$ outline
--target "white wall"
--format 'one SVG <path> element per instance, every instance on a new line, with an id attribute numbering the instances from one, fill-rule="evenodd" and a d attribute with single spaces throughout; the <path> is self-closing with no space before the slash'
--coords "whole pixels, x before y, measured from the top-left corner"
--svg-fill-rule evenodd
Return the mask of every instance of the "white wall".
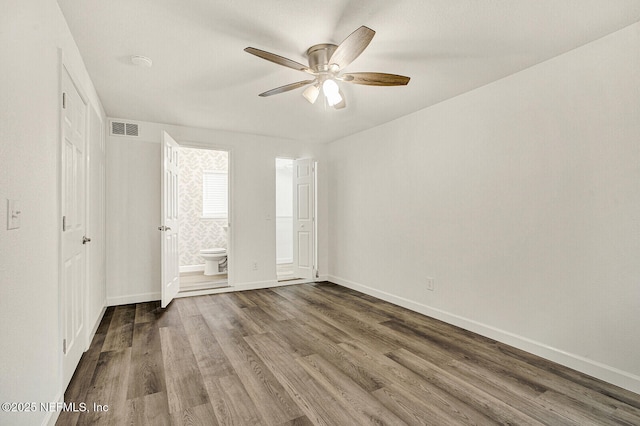
<path id="1" fill-rule="evenodd" d="M 640 320 L 640 23 L 499 81 L 424 110 L 330 144 L 330 280 L 388 299 L 506 342 L 640 392 L 639 336 Z M 435 277 L 435 291 L 426 291 L 426 277 Z"/>
<path id="2" fill-rule="evenodd" d="M 0 353 L 0 402 L 57 402 L 62 396 L 60 369 L 61 342 L 58 325 L 58 234 L 60 228 L 58 198 L 59 101 L 60 65 L 58 48 L 62 48 L 67 62 L 93 105 L 103 112 L 78 51 L 56 2 L 49 0 L 34 1 L 11 0 L 3 1 L 0 16 L 0 146 L 0 339 L 3 343 Z M 0 424 L 23 425 L 40 424 L 54 418 L 51 413 L 39 412 L 28 414 L 0 413 Z M 6 198 L 21 200 L 22 226 L 16 230 L 6 231 Z"/>
<path id="3" fill-rule="evenodd" d="M 233 249 L 232 270 L 235 288 L 245 288 L 274 285 L 276 281 L 275 222 L 275 157 L 313 157 L 319 160 L 319 205 L 319 267 L 321 276 L 328 272 L 327 235 L 327 204 L 326 145 L 309 144 L 260 136 L 141 122 L 139 140 L 114 136 L 107 137 L 107 230 L 107 298 L 110 305 L 158 299 L 160 288 L 160 243 L 158 227 L 160 223 L 160 133 L 165 130 L 180 143 L 189 142 L 230 149 L 231 182 L 233 187 L 232 234 Z M 254 261 L 259 265 L 257 271 L 252 268 Z"/>

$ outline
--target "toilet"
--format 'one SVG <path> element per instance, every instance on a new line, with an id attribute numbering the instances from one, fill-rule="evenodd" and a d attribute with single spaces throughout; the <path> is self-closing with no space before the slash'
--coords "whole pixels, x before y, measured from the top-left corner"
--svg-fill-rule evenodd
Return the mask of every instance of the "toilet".
<path id="1" fill-rule="evenodd" d="M 220 273 L 218 266 L 220 262 L 226 258 L 226 248 L 213 248 L 211 249 L 206 249 L 200 250 L 200 255 L 205 261 L 204 275 L 208 276 L 212 275 L 216 275 Z"/>

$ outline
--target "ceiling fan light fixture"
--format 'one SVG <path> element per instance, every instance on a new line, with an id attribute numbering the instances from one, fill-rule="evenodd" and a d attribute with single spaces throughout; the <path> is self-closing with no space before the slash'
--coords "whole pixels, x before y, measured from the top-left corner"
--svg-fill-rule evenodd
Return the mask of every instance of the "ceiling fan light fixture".
<path id="1" fill-rule="evenodd" d="M 339 92 L 339 88 L 336 82 L 332 79 L 328 79 L 323 82 L 322 88 L 323 86 L 323 92 L 330 107 L 340 103 L 343 99 Z"/>
<path id="2" fill-rule="evenodd" d="M 308 87 L 308 88 L 303 91 L 303 95 L 311 104 L 315 103 L 319 95 L 320 91 L 318 85 L 315 84 Z"/>

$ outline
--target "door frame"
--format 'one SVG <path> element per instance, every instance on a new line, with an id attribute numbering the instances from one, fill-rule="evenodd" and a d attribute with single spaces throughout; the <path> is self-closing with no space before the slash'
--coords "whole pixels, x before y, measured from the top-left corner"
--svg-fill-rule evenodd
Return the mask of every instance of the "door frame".
<path id="1" fill-rule="evenodd" d="M 311 160 L 312 170 L 312 179 L 313 189 L 312 204 L 313 202 L 312 213 L 313 218 L 312 223 L 312 248 L 313 252 L 311 257 L 312 259 L 312 274 L 311 278 L 299 278 L 283 281 L 289 284 L 297 284 L 317 281 L 319 272 L 318 239 L 318 160 L 314 157 L 299 157 L 288 155 L 276 155 L 274 158 L 274 165 L 276 159 L 292 160 L 294 169 L 291 173 L 295 173 L 296 161 L 306 159 Z M 274 221 L 274 236 L 277 232 L 277 217 L 274 211 L 273 217 L 276 218 Z M 274 185 L 277 192 L 276 174 L 274 172 Z M 292 233 L 294 239 L 296 236 L 296 231 L 292 225 Z M 277 267 L 277 255 L 273 262 Z M 275 281 L 278 282 L 277 269 L 276 273 Z M 294 201 L 293 209 L 296 209 L 294 196 Z M 274 252 L 277 253 L 277 245 Z M 274 201 L 276 196 L 274 192 Z M 296 191 L 295 187 L 292 191 Z M 294 215 L 295 218 L 295 210 Z M 295 253 L 294 258 L 295 261 Z"/>
<path id="2" fill-rule="evenodd" d="M 89 120 L 88 108 L 89 100 L 75 73 L 65 58 L 63 50 L 59 48 L 58 92 L 59 131 L 57 145 L 57 195 L 56 199 L 57 205 L 58 266 L 58 275 L 57 279 L 58 285 L 58 362 L 60 386 L 63 394 L 69 383 L 65 383 L 64 358 L 64 346 L 63 342 L 64 330 L 64 321 L 62 285 L 64 264 L 63 253 L 63 243 L 64 235 L 62 227 L 63 213 L 63 203 L 62 196 L 63 192 L 62 147 L 64 140 L 64 114 L 62 106 L 64 89 L 63 81 L 65 72 L 68 74 L 84 105 L 85 111 L 85 131 L 84 138 L 85 148 L 83 152 L 84 157 L 85 197 L 86 203 L 87 163 L 87 140 Z M 80 299 L 83 306 L 83 321 L 86 321 L 86 292 L 87 266 L 88 260 L 85 249 L 83 273 L 85 286 L 85 296 Z M 88 348 L 87 333 L 83 332 L 80 337 L 83 341 L 77 343 L 81 345 L 85 353 Z M 84 214 L 84 230 L 86 235 L 87 226 L 86 221 L 87 215 L 85 203 Z"/>
<path id="3" fill-rule="evenodd" d="M 235 285 L 236 279 L 235 266 L 235 241 L 234 188 L 234 168 L 235 147 L 223 144 L 205 142 L 189 141 L 183 141 L 177 140 L 180 147 L 218 151 L 223 151 L 227 152 L 228 158 L 228 168 L 227 172 L 228 180 L 228 204 L 227 257 L 227 286 L 233 288 Z M 210 290 L 193 291 L 193 296 L 205 294 Z M 218 292 L 217 289 L 213 289 L 213 293 Z"/>

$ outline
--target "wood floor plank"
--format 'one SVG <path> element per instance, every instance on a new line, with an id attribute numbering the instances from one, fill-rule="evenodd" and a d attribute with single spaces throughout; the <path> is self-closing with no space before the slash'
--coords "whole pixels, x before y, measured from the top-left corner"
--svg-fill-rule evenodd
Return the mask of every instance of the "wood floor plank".
<path id="1" fill-rule="evenodd" d="M 228 294 L 221 294 L 219 299 L 223 302 L 220 305 L 226 314 L 236 319 L 234 330 L 239 331 L 244 335 L 259 334 L 264 332 L 264 329 L 255 321 L 248 316 L 243 308 L 239 307 Z"/>
<path id="2" fill-rule="evenodd" d="M 132 399 L 163 391 L 165 388 L 165 380 L 159 328 L 152 322 L 141 322 L 134 324 L 132 347 L 131 364 L 129 375 L 127 398 Z"/>
<path id="3" fill-rule="evenodd" d="M 171 415 L 171 424 L 174 426 L 216 426 L 219 424 L 216 418 L 214 410 L 210 403 L 204 404 L 186 409 L 181 412 L 176 412 Z"/>
<path id="4" fill-rule="evenodd" d="M 94 375 L 98 362 L 104 340 L 106 336 L 106 327 L 104 333 L 96 334 L 88 351 L 83 354 L 80 362 L 71 380 L 64 397 L 66 402 L 73 402 L 77 404 L 88 401 L 86 397 L 91 385 L 91 380 L 83 380 L 83 378 L 90 378 Z M 76 425 L 80 413 L 73 411 L 63 411 L 59 418 L 62 423 L 70 425 Z"/>
<path id="5" fill-rule="evenodd" d="M 378 382 L 382 383 L 386 389 L 394 395 L 401 394 L 408 394 L 418 401 L 428 401 L 428 407 L 413 407 L 412 410 L 417 411 L 426 410 L 434 415 L 438 422 L 435 424 L 473 424 L 482 418 L 485 424 L 496 423 L 475 406 L 470 406 L 467 401 L 461 400 L 445 390 L 424 379 L 414 372 L 385 355 L 381 354 L 359 342 L 340 343 L 340 347 L 350 354 L 359 364 L 369 371 L 374 371 Z"/>
<path id="6" fill-rule="evenodd" d="M 254 401 L 264 420 L 269 424 L 277 424 L 292 420 L 303 415 L 303 413 L 270 370 L 256 354 L 240 334 L 230 333 L 224 336 L 218 336 L 222 350 L 226 353 L 235 373 L 241 381 L 250 397 Z"/>
<path id="7" fill-rule="evenodd" d="M 308 300 L 312 301 L 319 306 L 327 307 L 330 306 L 334 309 L 340 307 L 341 311 L 345 312 L 362 322 L 376 324 L 391 319 L 388 314 L 382 314 L 374 309 L 358 309 L 358 304 L 354 302 L 354 298 L 346 298 L 334 293 L 325 291 L 325 287 L 322 287 L 323 292 L 319 292 L 314 288 L 306 286 L 296 286 L 295 291 L 299 294 L 303 295 Z"/>
<path id="8" fill-rule="evenodd" d="M 213 407 L 217 420 L 220 425 L 256 425 L 261 424 L 259 413 L 254 403 L 249 396 L 237 376 L 228 376 L 220 378 L 214 385 L 216 389 L 212 389 L 212 394 L 217 395 Z"/>
<path id="9" fill-rule="evenodd" d="M 63 412 L 56 424 L 140 425 L 197 424 L 293 426 L 302 425 L 417 424 L 442 425 L 465 424 L 640 425 L 640 395 L 625 390 L 509 346 L 347 288 L 328 283 L 314 283 L 174 300 L 165 310 L 156 302 L 110 307 L 105 312 L 89 350 L 83 356 L 65 395 L 65 402 L 108 405 L 109 411 L 80 413 Z"/>
<path id="10" fill-rule="evenodd" d="M 159 392 L 129 399 L 127 401 L 126 415 L 124 424 L 131 425 L 154 426 L 167 426 L 171 425 L 167 396 L 165 392 Z"/>
<path id="11" fill-rule="evenodd" d="M 213 377 L 218 378 L 233 374 L 234 370 L 226 355 L 224 353 L 213 333 L 204 318 L 200 315 L 196 315 L 184 319 L 184 328 L 197 364 L 201 374 L 205 381 Z"/>
<path id="12" fill-rule="evenodd" d="M 350 411 L 334 409 L 339 405 L 335 398 L 327 393 L 325 389 L 316 382 L 300 365 L 295 362 L 295 358 L 281 348 L 272 335 L 264 334 L 245 337 L 245 339 L 261 358 L 271 371 L 284 386 L 288 393 L 297 403 L 308 418 L 316 425 L 339 425 L 358 424 L 356 419 Z"/>
<path id="13" fill-rule="evenodd" d="M 125 305 L 116 307 L 108 329 L 102 349 L 103 352 L 110 351 L 116 351 L 131 347 L 133 336 L 133 327 L 135 315 L 135 305 Z"/>
<path id="14" fill-rule="evenodd" d="M 126 395 L 127 391 L 127 383 L 131 357 L 131 347 L 118 351 L 101 352 L 91 384 L 91 388 L 87 394 L 85 402 L 90 409 L 86 412 L 80 414 L 76 425 L 117 424 L 122 424 L 125 418 L 127 405 Z M 92 408 L 96 404 L 108 407 L 108 411 L 97 411 Z"/>
<path id="15" fill-rule="evenodd" d="M 282 321 L 295 318 L 285 310 L 280 309 L 279 306 L 275 305 L 269 298 L 269 293 L 267 292 L 260 293 L 254 292 L 247 292 L 246 297 L 253 302 L 253 303 L 270 317 L 277 321 Z"/>
<path id="16" fill-rule="evenodd" d="M 189 408 L 207 403 L 209 399 L 199 368 L 183 329 L 175 329 L 171 327 L 160 327 L 160 335 L 167 392 L 170 413 L 181 412 Z"/>
<path id="17" fill-rule="evenodd" d="M 246 294 L 250 292 L 235 292 L 230 294 L 231 299 L 241 308 L 252 307 L 256 307 L 257 305 L 247 298 Z"/>
<path id="18" fill-rule="evenodd" d="M 325 338 L 315 330 L 303 324 L 295 324 L 295 322 L 281 322 L 282 327 L 278 330 L 271 331 L 282 339 L 286 338 L 288 342 L 293 342 L 293 344 L 304 345 L 307 355 L 317 354 L 331 360 L 333 364 L 366 391 L 371 392 L 383 386 L 377 375 L 369 369 L 363 367 L 359 360 L 354 358 L 337 344 L 330 341 Z"/>
<path id="19" fill-rule="evenodd" d="M 401 387 L 394 385 L 390 385 L 372 392 L 372 395 L 386 407 L 391 410 L 408 425 L 445 425 L 451 423 L 451 418 L 443 414 L 441 410 L 432 408 L 421 399 L 408 392 Z"/>
<path id="20" fill-rule="evenodd" d="M 386 356 L 415 373 L 433 385 L 443 390 L 457 400 L 471 406 L 489 419 L 494 419 L 503 424 L 517 424 L 542 425 L 542 423 L 513 408 L 508 404 L 488 394 L 481 389 L 473 386 L 436 365 L 428 362 L 404 349 L 401 349 Z"/>
<path id="21" fill-rule="evenodd" d="M 405 424 L 403 421 L 363 389 L 323 358 L 318 355 L 311 355 L 306 357 L 295 359 L 299 364 L 332 395 L 333 395 L 344 410 L 350 410 L 350 413 L 355 416 L 359 424 L 363 425 L 367 424 L 378 425 L 382 424 L 395 425 Z"/>
<path id="22" fill-rule="evenodd" d="M 100 323 L 96 331 L 96 335 L 102 334 L 106 335 L 115 311 L 116 307 L 114 306 L 107 307 Z"/>
<path id="23" fill-rule="evenodd" d="M 295 419 L 281 424 L 277 426 L 313 426 L 313 424 L 306 416 L 302 416 L 300 417 Z"/>
<path id="24" fill-rule="evenodd" d="M 160 308 L 160 303 L 156 301 L 157 302 L 153 302 L 136 304 L 135 311 L 135 319 L 134 323 L 137 324 L 139 323 L 154 322 L 156 318 L 157 312 Z"/>
<path id="25" fill-rule="evenodd" d="M 363 338 L 371 342 L 379 351 L 384 352 L 391 351 L 399 348 L 398 342 L 393 338 L 378 332 L 372 324 L 364 323 L 355 318 L 351 317 L 345 312 L 335 310 L 327 305 L 319 305 L 295 294 L 290 290 L 287 292 L 280 293 L 291 300 L 301 308 L 306 310 L 307 314 L 342 331 L 348 335 L 348 339 L 354 339 Z"/>
<path id="26" fill-rule="evenodd" d="M 260 413 L 260 417 L 266 424 L 281 424 L 295 419 L 304 415 L 302 411 L 298 406 L 291 398 L 284 388 L 267 367 L 261 362 L 250 363 L 246 362 L 235 366 L 236 373 L 241 382 Z"/>
<path id="27" fill-rule="evenodd" d="M 418 328 L 410 328 L 393 320 L 385 324 L 405 334 L 430 340 L 440 347 L 445 347 L 461 362 L 454 364 L 460 369 L 470 372 L 476 369 L 480 371 L 489 371 L 490 377 L 506 379 L 512 384 L 511 393 L 517 387 L 518 393 L 531 392 L 530 397 L 534 398 L 538 395 L 545 393 L 550 389 L 554 389 L 576 400 L 589 399 L 589 405 L 606 413 L 610 404 L 615 403 L 615 399 L 569 380 L 564 379 L 549 371 L 546 367 L 554 367 L 565 370 L 556 364 L 549 361 L 540 362 L 533 364 L 518 356 L 505 356 L 505 351 L 511 354 L 517 351 L 505 345 L 494 342 L 488 345 L 479 343 L 476 339 L 466 340 L 462 335 L 457 339 L 452 339 L 447 343 L 447 337 L 442 333 L 426 333 Z M 628 405 L 627 409 L 633 410 L 636 408 Z"/>

